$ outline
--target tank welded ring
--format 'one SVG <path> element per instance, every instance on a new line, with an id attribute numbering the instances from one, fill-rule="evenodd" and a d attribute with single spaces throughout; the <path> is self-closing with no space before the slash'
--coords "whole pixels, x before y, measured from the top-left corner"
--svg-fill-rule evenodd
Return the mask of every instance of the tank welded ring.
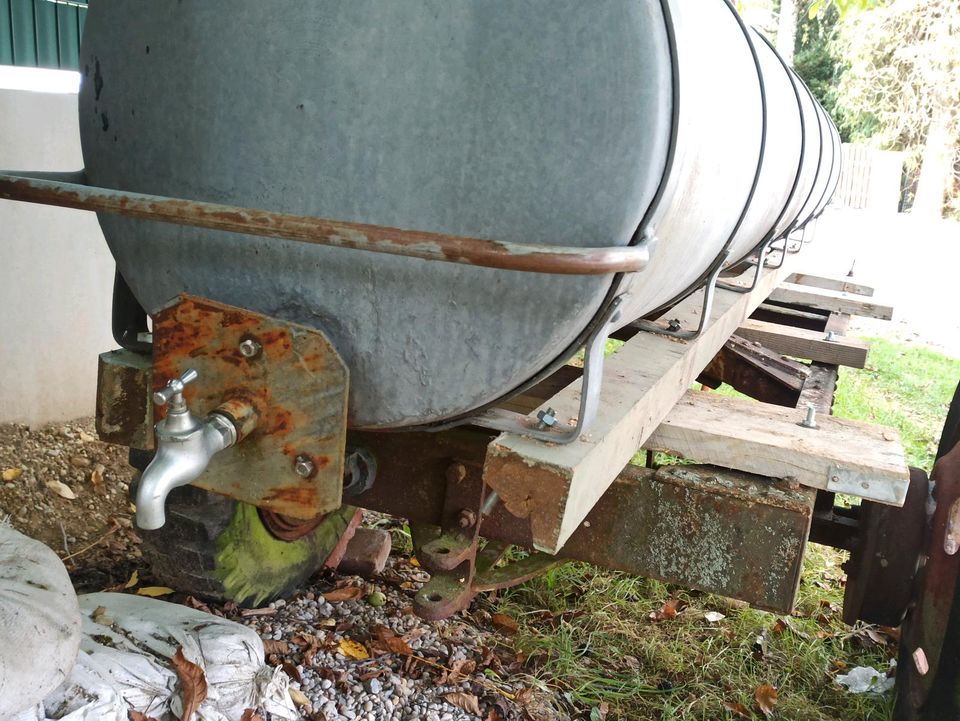
<path id="1" fill-rule="evenodd" d="M 734 228 L 715 259 L 701 275 L 685 289 L 670 300 L 645 317 L 654 317 L 666 309 L 675 305 L 701 287 L 727 259 L 729 250 L 747 215 L 757 190 L 766 153 L 768 122 L 768 113 L 766 87 L 756 48 L 750 35 L 749 29 L 737 11 L 731 0 L 723 0 L 740 28 L 752 56 L 757 74 L 761 103 L 762 133 L 757 163 L 753 181 L 742 211 Z"/>
<path id="2" fill-rule="evenodd" d="M 660 0 L 665 26 L 672 68 L 672 111 L 669 147 L 659 187 L 644 216 L 633 235 L 629 245 L 637 245 L 646 241 L 646 233 L 651 218 L 655 216 L 656 210 L 661 204 L 671 172 L 675 164 L 677 141 L 679 133 L 679 68 L 675 21 L 669 7 L 669 0 Z M 564 348 L 553 361 L 529 379 L 491 402 L 440 422 L 447 425 L 473 416 L 495 406 L 543 381 L 566 364 L 567 360 L 582 348 L 604 320 L 609 306 L 620 293 L 624 275 L 618 273 L 613 279 L 610 288 L 593 319 L 571 344 Z M 439 423 L 407 427 L 406 432 L 435 428 Z"/>
<path id="3" fill-rule="evenodd" d="M 804 163 L 807 144 L 805 122 L 800 94 L 792 77 L 792 73 L 790 68 L 771 42 L 761 32 L 757 31 L 757 35 L 773 53 L 780 63 L 790 84 L 794 91 L 800 123 L 800 152 L 798 164 L 793 183 L 787 199 L 778 217 L 769 231 L 751 252 L 751 254 L 758 252 L 768 241 L 773 240 L 777 228 L 784 219 L 797 194 Z M 789 225 L 793 223 L 792 219 L 788 226 L 789 231 Z"/>
<path id="4" fill-rule="evenodd" d="M 819 216 L 826 204 L 830 181 L 832 177 L 835 152 L 832 131 L 832 126 L 829 121 L 829 116 L 821 105 L 817 103 L 819 110 L 818 117 L 821 122 L 825 119 L 827 120 L 826 136 L 828 136 L 829 143 L 822 141 L 822 148 L 825 150 L 828 145 L 830 149 L 830 167 L 827 176 L 827 181 L 824 186 L 823 192 L 813 210 L 811 220 Z"/>
<path id="5" fill-rule="evenodd" d="M 807 216 L 801 219 L 801 215 L 814 196 L 815 187 L 820 176 L 823 159 L 823 130 L 819 113 L 817 113 L 817 108 L 819 104 L 812 94 L 804 81 L 793 70 L 791 72 L 795 80 L 811 102 L 814 109 L 814 113 L 817 117 L 817 127 L 820 151 L 817 162 L 817 169 L 809 192 L 792 227 L 790 229 L 787 234 L 805 226 L 812 216 L 812 211 L 807 214 Z"/>

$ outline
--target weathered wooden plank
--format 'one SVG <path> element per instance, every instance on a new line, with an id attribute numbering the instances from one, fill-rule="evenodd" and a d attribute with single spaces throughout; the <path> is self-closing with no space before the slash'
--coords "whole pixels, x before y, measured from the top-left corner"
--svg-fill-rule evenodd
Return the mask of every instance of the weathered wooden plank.
<path id="1" fill-rule="evenodd" d="M 738 335 L 749 340 L 758 342 L 777 353 L 785 355 L 854 368 L 865 368 L 869 347 L 868 343 L 836 335 L 833 340 L 827 341 L 825 333 L 801 328 L 795 328 L 757 320 L 749 319 L 737 331 Z"/>
<path id="2" fill-rule="evenodd" d="M 586 435 L 569 445 L 553 445 L 511 434 L 502 434 L 488 446 L 483 479 L 497 492 L 511 514 L 531 519 L 534 546 L 551 554 L 558 551 L 639 448 L 736 329 L 790 271 L 790 257 L 782 268 L 764 270 L 753 293 L 745 294 L 719 289 L 706 330 L 694 341 L 682 341 L 651 333 L 639 333 L 606 359 L 600 405 L 596 419 Z M 561 423 L 571 423 L 578 412 L 581 382 L 577 380 L 541 406 L 554 408 Z M 701 312 L 702 290 L 671 310 L 668 317 L 679 319 L 685 327 L 696 327 Z"/>
<path id="3" fill-rule="evenodd" d="M 876 292 L 873 287 L 855 282 L 847 278 L 842 278 L 823 276 L 800 272 L 788 276 L 785 282 L 800 285 L 871 297 Z"/>
<path id="4" fill-rule="evenodd" d="M 886 320 L 892 319 L 893 308 L 863 297 L 842 292 L 823 289 L 813 289 L 805 286 L 788 283 L 784 283 L 770 294 L 770 300 L 778 302 L 796 304 L 818 309 Z"/>
<path id="5" fill-rule="evenodd" d="M 710 393 L 688 392 L 644 444 L 645 448 L 667 451 L 702 462 L 719 464 L 751 473 L 778 478 L 790 478 L 805 486 L 848 494 L 891 505 L 903 505 L 909 481 L 909 474 L 899 433 L 893 429 L 820 414 L 816 418 L 817 429 L 800 426 L 804 409 L 793 409 Z"/>

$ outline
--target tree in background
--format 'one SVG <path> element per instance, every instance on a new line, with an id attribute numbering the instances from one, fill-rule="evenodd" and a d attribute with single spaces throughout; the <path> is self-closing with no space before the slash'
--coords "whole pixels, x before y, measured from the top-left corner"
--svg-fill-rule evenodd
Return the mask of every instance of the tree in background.
<path id="1" fill-rule="evenodd" d="M 939 217 L 943 210 L 945 194 L 950 195 L 951 209 L 958 211 L 955 164 L 960 154 L 960 4 L 955 0 L 890 0 L 886 4 L 849 16 L 841 25 L 837 39 L 837 49 L 847 65 L 838 86 L 836 99 L 846 131 L 853 140 L 865 139 L 887 148 L 907 151 L 920 174 L 912 212 Z"/>
<path id="2" fill-rule="evenodd" d="M 841 11 L 834 4 L 820 9 L 816 14 L 806 12 L 799 18 L 795 34 L 794 57 L 794 69 L 807 84 L 811 92 L 837 124 L 842 140 L 849 141 L 849 131 L 845 121 L 846 113 L 840 99 L 838 90 L 842 76 L 847 67 L 841 55 L 838 37 L 841 20 Z"/>

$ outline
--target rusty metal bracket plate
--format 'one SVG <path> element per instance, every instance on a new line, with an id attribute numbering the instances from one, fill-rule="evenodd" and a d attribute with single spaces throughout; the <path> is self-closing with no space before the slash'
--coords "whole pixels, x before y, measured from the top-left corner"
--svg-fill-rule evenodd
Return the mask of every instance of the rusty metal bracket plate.
<path id="1" fill-rule="evenodd" d="M 191 368 L 198 371 L 200 380 L 186 387 L 185 396 L 192 411 L 201 417 L 219 407 L 248 404 L 256 408 L 257 426 L 240 443 L 215 456 L 195 485 L 295 518 L 308 518 L 339 508 L 341 501 L 347 413 L 348 370 L 332 344 L 320 331 L 198 297 L 182 295 L 154 316 L 154 390 Z M 312 462 L 312 471 L 305 477 L 297 474 L 295 464 L 301 458 Z M 241 343 L 250 340 L 255 351 L 250 358 L 241 352 Z"/>

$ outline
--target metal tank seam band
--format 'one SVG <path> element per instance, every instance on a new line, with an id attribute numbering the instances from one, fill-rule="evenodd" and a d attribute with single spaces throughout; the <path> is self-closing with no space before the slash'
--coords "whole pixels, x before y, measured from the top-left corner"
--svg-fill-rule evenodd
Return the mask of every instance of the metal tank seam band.
<path id="1" fill-rule="evenodd" d="M 766 150 L 768 111 L 765 84 L 756 49 L 750 37 L 749 30 L 731 0 L 723 0 L 742 31 L 755 66 L 761 98 L 762 130 L 759 154 L 753 181 L 742 211 L 734 228 L 715 259 L 695 281 L 669 301 L 643 317 L 647 318 L 656 317 L 659 313 L 676 304 L 703 286 L 725 262 L 729 255 L 729 250 L 746 217 L 758 187 Z"/>

